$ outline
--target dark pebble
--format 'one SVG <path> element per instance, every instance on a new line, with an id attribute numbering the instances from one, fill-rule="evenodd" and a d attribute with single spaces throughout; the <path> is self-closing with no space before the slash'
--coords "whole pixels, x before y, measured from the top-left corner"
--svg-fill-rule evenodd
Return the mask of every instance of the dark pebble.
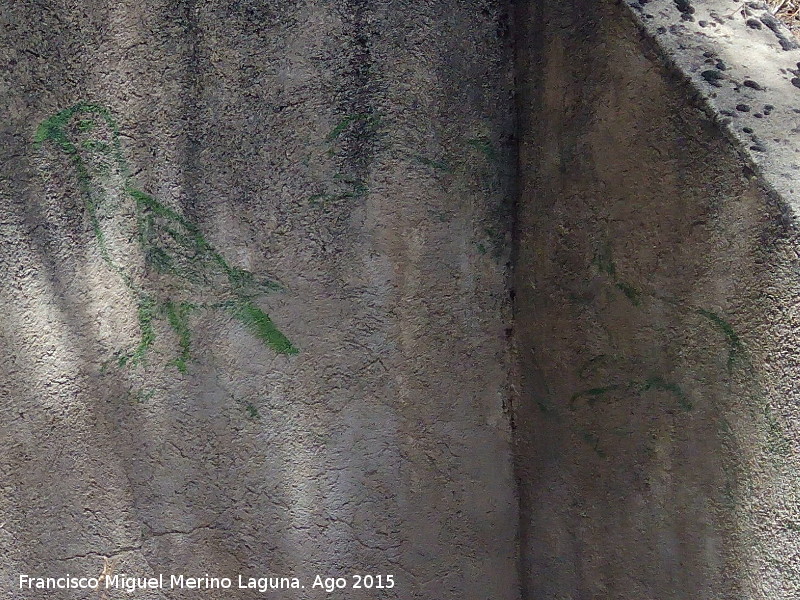
<path id="1" fill-rule="evenodd" d="M 702 72 L 701 75 L 709 84 L 719 87 L 721 87 L 719 80 L 725 77 L 717 70 L 710 69 Z"/>

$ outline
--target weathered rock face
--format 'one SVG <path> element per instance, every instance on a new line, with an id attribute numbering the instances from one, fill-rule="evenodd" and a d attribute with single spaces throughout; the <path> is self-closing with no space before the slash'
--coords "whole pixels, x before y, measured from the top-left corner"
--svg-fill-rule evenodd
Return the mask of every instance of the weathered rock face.
<path id="1" fill-rule="evenodd" d="M 785 195 L 794 192 L 784 170 L 775 170 L 773 146 L 786 152 L 787 138 L 750 141 L 760 119 L 780 118 L 789 131 L 793 109 L 784 95 L 783 106 L 756 117 L 715 112 L 716 102 L 744 103 L 743 96 L 756 96 L 760 107 L 779 103 L 744 82 L 780 79 L 764 70 L 763 55 L 736 55 L 734 38 L 722 50 L 716 37 L 734 18 L 748 18 L 710 1 L 719 21 L 694 22 L 706 18 L 688 2 L 643 2 L 635 7 L 641 23 L 656 22 L 651 33 L 666 38 L 664 47 L 648 44 L 624 7 L 610 2 L 543 2 L 519 7 L 520 185 L 515 322 L 519 396 L 514 403 L 520 488 L 524 598 L 789 598 L 798 597 L 798 416 L 796 362 L 798 238 L 787 195 L 781 198 L 765 186 L 770 177 L 782 178 Z M 676 59 L 681 72 L 664 67 L 665 47 L 680 52 L 705 45 L 708 53 Z M 709 104 L 702 105 L 684 77 L 708 81 Z M 757 176 L 752 161 L 739 152 L 737 139 L 753 145 L 764 173 Z M 788 60 L 775 42 L 774 60 Z M 704 38 L 686 24 L 710 31 Z"/>
<path id="2" fill-rule="evenodd" d="M 0 147 L 0 344 L 0 453 L 0 579 L 5 597 L 43 597 L 17 588 L 18 576 L 115 573 L 230 576 L 297 575 L 307 589 L 283 597 L 326 598 L 313 584 L 313 575 L 394 574 L 395 588 L 381 591 L 380 598 L 517 598 L 516 506 L 507 413 L 509 308 L 506 282 L 510 237 L 512 79 L 507 17 L 500 3 L 488 2 L 173 2 L 13 2 L 0 7 L 3 122 Z M 146 591 L 136 597 L 197 598 L 197 590 Z M 257 597 L 251 590 L 211 590 L 203 598 Z M 95 591 L 48 591 L 47 598 L 96 598 Z M 59 113 L 83 102 L 73 115 Z"/>
<path id="3" fill-rule="evenodd" d="M 798 499 L 797 298 L 796 158 L 794 90 L 800 86 L 800 50 L 760 5 L 707 1 L 558 2 L 491 2 L 223 1 L 50 2 L 39 0 L 0 6 L 0 304 L 0 580 L 5 598 L 45 597 L 43 591 L 19 589 L 19 576 L 166 575 L 166 589 L 140 591 L 140 598 L 263 598 L 257 590 L 171 588 L 170 577 L 229 577 L 296 576 L 305 589 L 270 592 L 288 598 L 328 598 L 314 578 L 371 574 L 383 590 L 339 590 L 340 597 L 483 599 L 794 598 L 800 596 Z M 126 590 L 47 590 L 47 598 L 128 598 Z"/>

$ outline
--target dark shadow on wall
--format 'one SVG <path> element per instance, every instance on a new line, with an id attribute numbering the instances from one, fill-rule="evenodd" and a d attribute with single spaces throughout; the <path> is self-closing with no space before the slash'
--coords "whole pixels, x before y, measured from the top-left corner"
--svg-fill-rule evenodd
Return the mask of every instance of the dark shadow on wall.
<path id="1" fill-rule="evenodd" d="M 516 456 L 521 508 L 521 571 L 524 598 L 713 598 L 746 595 L 755 545 L 747 524 L 752 483 L 789 464 L 780 414 L 770 413 L 765 383 L 763 323 L 770 323 L 769 311 L 757 289 L 782 260 L 774 248 L 791 234 L 781 223 L 781 211 L 711 119 L 692 100 L 692 90 L 663 66 L 620 7 L 611 2 L 518 3 L 515 14 L 520 158 L 515 273 L 515 339 L 518 393 L 515 402 Z"/>

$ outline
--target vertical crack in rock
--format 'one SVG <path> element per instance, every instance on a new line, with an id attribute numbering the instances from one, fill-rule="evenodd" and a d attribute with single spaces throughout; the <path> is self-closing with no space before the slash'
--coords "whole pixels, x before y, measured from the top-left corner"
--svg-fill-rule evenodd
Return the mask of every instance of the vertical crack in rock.
<path id="1" fill-rule="evenodd" d="M 201 158 L 202 146 L 205 138 L 203 97 L 205 89 L 204 80 L 206 74 L 210 69 L 210 62 L 205 46 L 204 35 L 201 25 L 197 0 L 181 0 L 178 5 L 179 17 L 185 33 L 187 52 L 183 58 L 184 68 L 184 81 L 182 102 L 184 107 L 181 117 L 184 124 L 184 166 L 181 170 L 184 210 L 186 216 L 200 220 L 203 208 L 197 203 L 198 182 L 203 182 Z"/>
<path id="2" fill-rule="evenodd" d="M 380 110 L 385 93 L 373 53 L 374 40 L 380 35 L 375 28 L 375 15 L 370 3 L 364 0 L 343 0 L 339 9 L 343 24 L 345 43 L 344 51 L 349 54 L 348 65 L 337 100 L 337 126 L 346 125 L 341 135 L 343 169 L 349 173 L 359 193 L 364 191 L 378 150 L 384 116 Z"/>

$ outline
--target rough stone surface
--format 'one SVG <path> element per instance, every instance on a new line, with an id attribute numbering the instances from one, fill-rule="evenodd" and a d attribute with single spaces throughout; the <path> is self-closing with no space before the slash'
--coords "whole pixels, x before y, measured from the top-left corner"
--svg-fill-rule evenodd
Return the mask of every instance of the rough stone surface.
<path id="1" fill-rule="evenodd" d="M 659 56 L 694 84 L 693 88 L 711 115 L 731 139 L 756 166 L 765 183 L 779 192 L 796 212 L 799 206 L 800 188 L 796 183 L 800 168 L 800 142 L 797 134 L 800 130 L 800 44 L 791 32 L 775 18 L 763 2 L 732 2 L 728 0 L 653 0 L 649 2 L 628 2 L 634 18 L 645 33 L 656 41 Z"/>
<path id="2" fill-rule="evenodd" d="M 324 598 L 328 593 L 311 587 L 314 575 L 394 574 L 394 589 L 339 592 L 341 597 L 448 599 L 791 599 L 800 597 L 800 399 L 797 392 L 800 253 L 797 207 L 800 47 L 761 3 L 679 0 L 516 2 L 511 16 L 504 2 L 216 1 L 31 2 L 0 6 L 0 371 L 0 582 L 3 598 L 45 597 L 16 589 L 19 575 L 298 575 L 306 590 L 274 592 L 276 598 Z M 141 598 L 264 598 L 254 591 L 163 590 L 135 594 Z M 48 592 L 46 598 L 129 598 L 115 592 Z M 89 112 L 60 120 L 59 111 L 82 102 Z"/>
<path id="3" fill-rule="evenodd" d="M 798 142 L 790 135 L 792 84 L 780 71 L 786 60 L 798 60 L 794 49 L 783 50 L 772 29 L 747 27 L 739 2 L 641 2 L 633 19 L 627 6 L 611 2 L 543 2 L 518 5 L 517 75 L 520 119 L 518 245 L 515 267 L 515 348 L 519 360 L 514 408 L 521 501 L 523 598 L 707 599 L 732 598 L 797 598 L 800 594 L 799 444 L 800 404 L 797 388 L 798 269 L 800 262 L 791 170 Z M 668 31 L 650 36 L 640 25 L 649 22 Z M 749 148 L 754 133 L 763 144 L 764 152 Z M 703 69 L 720 75 L 702 79 Z M 725 124 L 721 107 L 732 112 Z"/>
<path id="4" fill-rule="evenodd" d="M 506 405 L 509 367 L 507 274 L 513 101 L 509 30 L 502 3 L 473 0 L 445 5 L 436 2 L 194 1 L 30 1 L 0 6 L 0 302 L 0 584 L 3 598 L 45 597 L 16 589 L 17 575 L 122 573 L 232 576 L 297 575 L 307 589 L 274 597 L 323 599 L 325 591 L 309 589 L 314 575 L 394 574 L 394 589 L 343 593 L 340 597 L 517 599 L 517 516 Z M 142 340 L 141 302 L 103 257 L 74 165 L 54 143 L 32 146 L 38 124 L 82 100 L 107 107 L 117 120 L 131 184 L 194 226 L 231 266 L 280 281 L 283 289 L 253 299 L 300 353 L 278 355 L 223 309 L 189 310 L 189 317 L 159 315 L 152 323 L 155 340 L 141 363 L 119 361 Z M 97 163 L 90 191 L 110 198 L 100 224 L 110 251 L 156 296 L 197 303 L 204 278 L 191 290 L 162 287 L 144 267 L 154 258 L 137 245 L 134 205 L 115 169 L 106 177 Z M 264 598 L 263 593 L 165 590 L 136 594 L 137 598 Z M 46 598 L 129 598 L 122 590 L 103 594 L 49 591 Z"/>

